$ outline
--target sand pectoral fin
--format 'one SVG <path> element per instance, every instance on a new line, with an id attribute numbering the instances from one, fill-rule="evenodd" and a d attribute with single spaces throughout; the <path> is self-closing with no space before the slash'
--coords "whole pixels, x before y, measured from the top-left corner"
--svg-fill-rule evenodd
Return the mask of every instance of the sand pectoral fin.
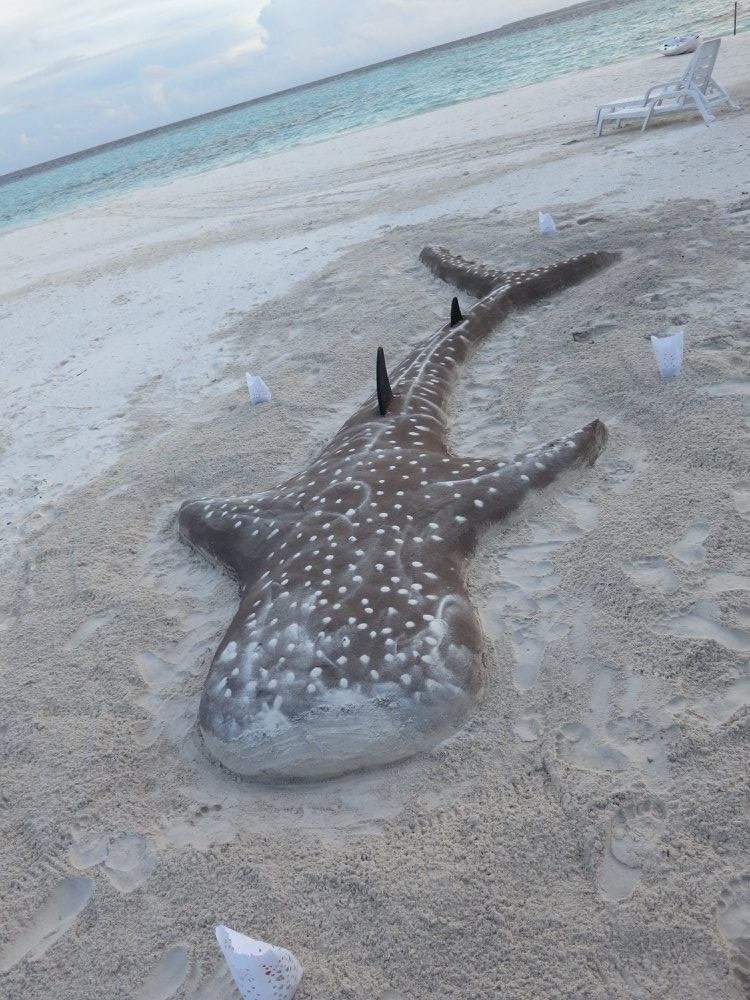
<path id="1" fill-rule="evenodd" d="M 476 527 L 498 520 L 519 505 L 530 490 L 544 488 L 565 472 L 576 467 L 594 464 L 606 442 L 607 432 L 604 424 L 598 419 L 559 439 L 548 442 L 529 452 L 516 456 L 513 461 L 496 463 L 490 460 L 454 460 L 444 466 L 467 474 L 431 484 L 431 494 L 441 505 L 450 507 L 457 528 L 469 523 Z"/>
<path id="2" fill-rule="evenodd" d="M 268 551 L 270 545 L 282 540 L 280 536 L 284 531 L 284 524 L 277 511 L 273 512 L 268 509 L 262 496 L 205 499 L 186 502 L 181 506 L 178 516 L 179 536 L 212 559 L 239 575 Z"/>
<path id="3" fill-rule="evenodd" d="M 562 437 L 542 444 L 529 452 L 516 456 L 514 466 L 521 474 L 529 476 L 529 487 L 538 489 L 545 487 L 560 475 L 568 470 L 586 465 L 593 466 L 606 443 L 608 432 L 603 422 L 597 419 Z"/>

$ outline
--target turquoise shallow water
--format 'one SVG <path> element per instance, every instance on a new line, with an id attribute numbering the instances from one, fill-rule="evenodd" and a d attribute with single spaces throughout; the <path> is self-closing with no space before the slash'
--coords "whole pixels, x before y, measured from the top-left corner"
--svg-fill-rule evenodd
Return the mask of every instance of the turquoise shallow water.
<path id="1" fill-rule="evenodd" d="M 367 69 L 165 129 L 7 180 L 0 179 L 0 231 L 18 227 L 137 188 L 156 184 L 378 123 L 400 118 L 652 51 L 662 37 L 689 30 L 706 36 L 729 34 L 732 29 L 732 3 L 722 0 L 641 0 L 624 6 L 512 34 L 482 36 L 391 63 Z M 750 29 L 750 10 L 744 3 L 737 30 Z"/>

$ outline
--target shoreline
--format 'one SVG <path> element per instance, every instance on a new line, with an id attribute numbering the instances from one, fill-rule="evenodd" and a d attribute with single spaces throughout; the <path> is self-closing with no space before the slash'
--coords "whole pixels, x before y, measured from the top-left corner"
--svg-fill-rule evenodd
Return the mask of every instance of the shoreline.
<path id="1" fill-rule="evenodd" d="M 126 136 L 20 169 L 0 176 L 0 186 L 11 181 L 80 159 L 94 153 L 122 146 L 156 134 L 166 132 L 273 99 L 392 64 L 419 57 L 461 44 L 494 36 L 519 33 L 540 26 L 576 18 L 590 12 L 628 5 L 637 0 L 585 0 L 562 8 L 507 24 L 472 36 L 467 36 L 348 70 L 326 77 L 300 84 L 221 108 L 215 109 Z"/>

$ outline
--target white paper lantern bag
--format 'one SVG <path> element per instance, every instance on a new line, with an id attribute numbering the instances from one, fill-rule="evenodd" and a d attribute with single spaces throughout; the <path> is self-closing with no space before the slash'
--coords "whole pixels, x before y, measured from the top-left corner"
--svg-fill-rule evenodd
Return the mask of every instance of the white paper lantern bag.
<path id="1" fill-rule="evenodd" d="M 253 405 L 271 400 L 271 394 L 269 388 L 260 376 L 251 374 L 246 372 L 246 383 L 250 399 Z"/>
<path id="2" fill-rule="evenodd" d="M 551 214 L 539 211 L 538 220 L 539 218 L 539 232 L 541 236 L 554 235 L 557 231 L 556 226 L 553 218 Z"/>
<path id="3" fill-rule="evenodd" d="M 216 937 L 243 1000 L 291 1000 L 297 990 L 303 974 L 303 968 L 293 954 L 287 950 L 246 936 L 220 924 L 216 929 Z"/>
<path id="4" fill-rule="evenodd" d="M 678 376 L 681 371 L 683 356 L 684 330 L 680 329 L 668 336 L 662 337 L 651 336 L 651 342 L 661 377 L 666 379 Z"/>

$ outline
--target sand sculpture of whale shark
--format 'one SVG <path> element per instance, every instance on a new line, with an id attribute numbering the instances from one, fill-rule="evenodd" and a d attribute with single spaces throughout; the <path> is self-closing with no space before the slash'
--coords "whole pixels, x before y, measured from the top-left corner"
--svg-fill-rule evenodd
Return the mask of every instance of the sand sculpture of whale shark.
<path id="1" fill-rule="evenodd" d="M 460 366 L 510 310 L 578 282 L 615 261 L 619 255 L 594 251 L 539 269 L 506 273 L 468 262 L 441 249 L 425 248 L 420 258 L 438 276 L 481 299 L 464 318 L 455 299 L 449 323 L 410 352 L 389 378 L 379 351 L 377 393 L 366 400 L 310 465 L 275 489 L 251 495 L 189 501 L 179 511 L 180 536 L 238 576 L 241 604 L 211 663 L 199 710 L 199 725 L 208 753 L 236 774 L 259 779 L 318 779 L 405 758 L 437 743 L 459 726 L 483 685 L 483 637 L 479 621 L 464 592 L 465 563 L 482 531 L 517 507 L 529 491 L 542 488 L 571 467 L 594 463 L 607 438 L 604 425 L 598 420 L 529 452 L 504 461 L 456 457 L 446 447 L 446 403 Z"/>

